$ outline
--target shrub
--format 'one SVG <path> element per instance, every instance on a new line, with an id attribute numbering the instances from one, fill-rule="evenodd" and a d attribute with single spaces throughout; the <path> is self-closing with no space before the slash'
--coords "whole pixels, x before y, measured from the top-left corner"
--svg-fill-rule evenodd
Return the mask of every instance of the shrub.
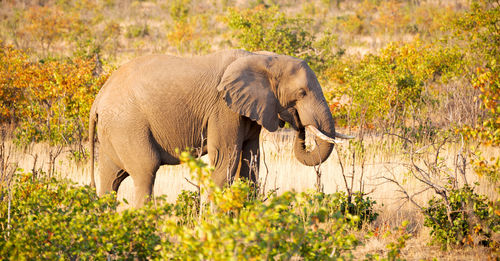
<path id="1" fill-rule="evenodd" d="M 432 92 L 424 91 L 426 84 L 439 80 L 445 81 L 458 75 L 462 71 L 461 54 L 457 48 L 442 47 L 438 45 L 426 44 L 420 41 L 415 41 L 407 44 L 395 43 L 390 44 L 377 55 L 370 54 L 357 61 L 345 61 L 353 57 L 344 57 L 341 64 L 333 66 L 324 73 L 333 82 L 332 91 L 326 95 L 331 100 L 338 99 L 342 95 L 347 95 L 352 102 L 342 107 L 335 107 L 334 113 L 341 119 L 340 123 L 348 121 L 352 124 L 373 124 L 377 127 L 382 128 L 404 126 L 405 119 L 414 112 L 426 105 L 431 105 L 432 97 Z"/>
<path id="2" fill-rule="evenodd" d="M 370 23 L 379 30 L 376 31 L 385 33 L 391 35 L 398 33 L 403 33 L 407 26 L 409 22 L 409 17 L 405 13 L 405 9 L 402 2 L 393 0 L 386 1 L 380 2 L 376 8 L 377 14 Z"/>
<path id="3" fill-rule="evenodd" d="M 370 199 L 370 197 L 366 197 L 363 193 L 359 192 L 353 193 L 354 198 L 350 200 L 343 193 L 343 201 L 341 206 L 341 210 L 346 214 L 354 215 L 360 218 L 356 225 L 360 228 L 364 224 L 370 223 L 376 220 L 379 214 L 375 212 L 374 208 L 376 201 Z"/>
<path id="4" fill-rule="evenodd" d="M 8 12 L 6 23 L 0 26 L 8 26 L 9 37 L 4 39 L 34 56 L 43 58 L 62 55 L 92 55 L 99 53 L 106 57 L 115 56 L 120 46 L 119 36 L 120 32 L 120 26 L 115 20 L 110 18 L 109 8 L 115 5 L 114 1 L 92 2 L 87 1 L 83 4 L 79 1 L 67 0 L 69 1 L 47 1 L 43 3 L 30 2 L 26 3 L 2 3 L 2 8 L 13 12 Z"/>
<path id="5" fill-rule="evenodd" d="M 311 218 L 311 215 L 307 212 L 312 210 L 320 212 L 317 213 L 323 213 L 323 217 L 320 219 L 329 219 L 338 217 L 339 214 L 343 215 L 354 224 L 356 228 L 361 228 L 362 224 L 367 224 L 375 221 L 379 214 L 374 211 L 374 208 L 376 202 L 365 196 L 362 193 L 358 192 L 353 193 L 352 198 L 349 198 L 345 192 L 338 192 L 331 194 L 327 194 L 320 192 L 309 191 L 298 194 L 301 200 L 307 203 L 303 213 L 306 218 Z"/>
<path id="6" fill-rule="evenodd" d="M 252 9 L 241 10 L 234 8 L 230 8 L 224 18 L 224 22 L 229 26 L 231 39 L 237 39 L 235 43 L 237 47 L 250 51 L 268 51 L 280 54 L 294 56 L 303 59 L 308 62 L 312 69 L 319 73 L 332 63 L 337 56 L 342 54 L 342 50 L 338 48 L 335 43 L 336 36 L 329 30 L 325 30 L 320 35 L 311 34 L 312 20 L 298 16 L 296 17 L 289 17 L 279 10 L 278 6 L 267 8 L 261 4 Z"/>
<path id="7" fill-rule="evenodd" d="M 178 196 L 176 202 L 174 206 L 175 214 L 179 218 L 178 225 L 189 225 L 193 226 L 197 219 L 198 215 L 200 211 L 200 198 L 198 193 L 196 192 L 183 190 Z"/>
<path id="8" fill-rule="evenodd" d="M 310 21 L 303 19 L 286 17 L 285 14 L 279 11 L 277 6 L 269 8 L 260 5 L 255 8 L 246 10 L 230 9 L 225 19 L 225 21 L 232 31 L 232 35 L 238 40 L 239 47 L 251 51 L 268 51 L 286 55 L 294 55 L 311 49 L 312 41 L 312 36 L 306 29 L 307 25 Z"/>
<path id="9" fill-rule="evenodd" d="M 497 2 L 489 0 L 472 1 L 470 10 L 459 16 L 455 19 L 453 25 L 455 34 L 460 43 L 468 52 L 467 58 L 470 60 L 469 79 L 472 86 L 479 91 L 478 99 L 484 113 L 477 123 L 457 129 L 457 131 L 463 134 L 466 139 L 471 140 L 478 141 L 484 145 L 496 147 L 500 146 L 500 80 L 499 76 L 500 72 L 500 31 L 498 27 L 498 22 L 500 18 L 500 8 Z M 476 150 L 473 154 L 472 163 L 477 174 L 481 176 L 486 176 L 493 182 L 500 180 L 500 157 L 496 156 L 486 159 Z"/>
<path id="10" fill-rule="evenodd" d="M 176 0 L 171 2 L 170 6 L 169 11 L 171 17 L 175 22 L 186 21 L 188 17 L 189 11 L 189 5 L 191 1 L 189 0 Z"/>
<path id="11" fill-rule="evenodd" d="M 213 214 L 209 213 L 198 223 L 192 228 L 184 226 L 177 228 L 175 235 L 171 235 L 177 243 L 166 249 L 162 250 L 162 258 L 169 259 L 181 256 L 196 259 L 247 259 L 251 258 L 262 259 L 289 259 L 296 255 L 308 259 L 326 259 L 346 257 L 350 257 L 350 250 L 359 244 L 355 236 L 349 233 L 349 228 L 355 223 L 350 223 L 337 211 L 335 216 L 326 217 L 323 209 L 309 210 L 310 206 L 301 201 L 301 197 L 298 193 L 289 192 L 270 198 L 266 204 L 256 201 L 243 207 L 240 203 L 242 197 L 248 196 L 241 193 L 243 191 L 249 191 L 250 187 L 244 182 L 237 182 L 222 194 L 214 195 L 220 211 Z M 172 226 L 165 226 L 163 231 L 168 234 L 172 230 Z M 302 208 L 308 209 L 308 217 L 303 215 Z"/>
<path id="12" fill-rule="evenodd" d="M 188 19 L 176 21 L 171 31 L 166 35 L 169 41 L 180 53 L 184 53 L 189 52 L 197 54 L 204 54 L 210 51 L 211 45 L 207 40 L 202 38 L 208 36 L 208 28 L 204 28 L 204 20 L 208 18 L 200 14 L 199 16 L 193 16 Z"/>
<path id="13" fill-rule="evenodd" d="M 181 161 L 189 166 L 194 176 L 193 180 L 198 180 L 201 184 L 201 191 L 207 193 L 207 198 L 212 201 L 215 206 L 215 212 L 207 212 L 199 222 L 194 223 L 194 227 L 186 226 L 173 226 L 173 222 L 163 227 L 163 232 L 169 234 L 170 242 L 177 242 L 162 250 L 162 258 L 167 259 L 175 258 L 180 256 L 195 259 L 287 259 L 294 257 L 301 257 L 307 259 L 323 259 L 352 258 L 350 251 L 356 247 L 359 243 L 355 236 L 348 231 L 359 225 L 360 217 L 349 214 L 350 209 L 364 210 L 368 219 L 377 216 L 366 209 L 371 209 L 373 201 L 356 200 L 351 209 L 345 204 L 346 198 L 344 194 L 340 193 L 329 195 L 313 192 L 303 193 L 287 192 L 280 196 L 272 195 L 264 202 L 257 197 L 253 196 L 252 186 L 246 182 L 237 180 L 229 187 L 221 190 L 210 181 L 210 170 L 204 162 L 183 151 L 181 155 Z"/>
<path id="14" fill-rule="evenodd" d="M 406 246 L 407 240 L 412 236 L 407 231 L 408 221 L 403 221 L 401 225 L 394 231 L 389 230 L 383 235 L 384 239 L 392 235 L 392 236 L 396 236 L 395 241 L 390 242 L 386 245 L 387 253 L 387 257 L 382 257 L 377 253 L 373 254 L 369 252 L 366 256 L 366 260 L 376 260 L 393 261 L 406 260 L 401 258 L 401 250 Z"/>
<path id="15" fill-rule="evenodd" d="M 148 35 L 149 35 L 149 28 L 147 24 L 132 24 L 127 27 L 127 29 L 125 35 L 128 38 L 144 37 Z"/>
<path id="16" fill-rule="evenodd" d="M 500 201 L 494 202 L 490 201 L 484 196 L 476 194 L 471 187 L 465 186 L 461 188 L 452 190 L 447 198 L 432 198 L 428 203 L 428 207 L 424 209 L 425 217 L 424 225 L 431 228 L 431 234 L 434 242 L 439 244 L 444 248 L 450 245 L 475 245 L 480 244 L 493 246 L 499 243 L 493 241 L 492 235 L 500 232 L 500 217 L 498 214 Z"/>
<path id="17" fill-rule="evenodd" d="M 18 104 L 23 98 L 23 86 L 18 85 L 13 83 L 20 80 L 19 79 L 21 72 L 25 71 L 28 66 L 27 61 L 27 56 L 25 53 L 10 46 L 6 46 L 0 41 L 0 116 L 1 123 L 9 122 L 9 121 L 13 122 L 17 120 L 19 116 L 17 116 L 17 108 Z"/>
<path id="18" fill-rule="evenodd" d="M 87 137 L 88 117 L 91 105 L 96 94 L 108 77 L 108 73 L 100 74 L 98 70 L 102 70 L 100 61 L 95 58 L 80 58 L 60 60 L 48 59 L 32 63 L 24 53 L 9 46 L 0 45 L 0 93 L 5 94 L 0 97 L 0 111 L 2 120 L 9 120 L 18 125 L 14 133 L 18 144 L 26 145 L 32 142 L 41 142 L 46 141 L 53 145 L 78 145 L 74 151 L 82 153 L 82 142 Z"/>
<path id="19" fill-rule="evenodd" d="M 150 205 L 138 210 L 125 210 L 121 212 L 116 212 L 117 203 L 114 193 L 98 198 L 94 190 L 87 186 L 81 187 L 64 180 L 50 179 L 30 174 L 19 174 L 12 188 L 3 188 L 1 192 L 2 198 L 0 202 L 0 255 L 14 259 L 61 259 L 72 260 L 77 258 L 88 259 L 140 259 L 153 258 L 157 256 L 154 248 L 161 242 L 161 238 L 157 231 L 156 225 L 171 211 L 171 205 L 165 204 L 157 208 Z"/>
<path id="20" fill-rule="evenodd" d="M 21 28 L 17 31 L 17 36 L 26 37 L 32 41 L 39 43 L 44 55 L 47 55 L 53 44 L 57 41 L 63 38 L 63 37 L 70 29 L 70 25 L 72 24 L 73 20 L 68 16 L 57 6 L 53 7 L 36 5 L 29 8 L 24 14 L 24 18 L 25 22 Z"/>

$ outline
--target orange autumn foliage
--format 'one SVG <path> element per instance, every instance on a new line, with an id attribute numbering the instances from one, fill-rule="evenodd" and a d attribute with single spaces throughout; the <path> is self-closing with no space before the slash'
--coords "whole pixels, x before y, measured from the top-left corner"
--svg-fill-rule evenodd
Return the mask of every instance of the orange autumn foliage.
<path id="1" fill-rule="evenodd" d="M 86 138 L 86 129 L 88 125 L 88 115 L 94 97 L 109 75 L 108 73 L 99 74 L 100 64 L 95 58 L 78 58 L 58 60 L 51 60 L 32 62 L 24 52 L 0 43 L 0 123 L 13 123 L 17 125 L 15 133 L 17 141 L 21 144 L 27 144 L 34 141 L 47 141 L 53 144 L 64 144 L 68 145 Z"/>

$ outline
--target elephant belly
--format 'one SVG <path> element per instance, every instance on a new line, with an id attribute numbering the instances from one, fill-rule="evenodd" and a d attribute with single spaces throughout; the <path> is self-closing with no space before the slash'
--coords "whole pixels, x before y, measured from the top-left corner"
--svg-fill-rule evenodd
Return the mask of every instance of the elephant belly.
<path id="1" fill-rule="evenodd" d="M 179 155 L 177 151 L 181 152 L 189 149 L 193 153 L 196 155 L 204 155 L 207 153 L 206 138 L 206 133 L 202 136 L 201 131 L 193 130 L 196 128 L 190 129 L 179 128 L 175 130 L 169 129 L 172 130 L 167 133 L 156 133 L 152 130 L 152 137 L 161 157 L 161 165 L 175 165 L 180 164 Z M 198 135 L 194 135 L 191 133 L 201 133 Z"/>

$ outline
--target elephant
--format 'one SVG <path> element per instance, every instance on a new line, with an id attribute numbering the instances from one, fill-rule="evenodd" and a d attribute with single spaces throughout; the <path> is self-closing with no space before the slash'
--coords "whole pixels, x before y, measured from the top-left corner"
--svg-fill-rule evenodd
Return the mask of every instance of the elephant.
<path id="1" fill-rule="evenodd" d="M 259 160 L 259 138 L 262 127 L 272 133 L 287 122 L 296 132 L 293 148 L 295 156 L 300 163 L 310 166 L 318 165 L 327 159 L 331 153 L 336 138 L 353 138 L 335 131 L 334 120 L 315 74 L 305 61 L 294 57 L 266 52 L 250 52 L 242 50 L 225 50 L 202 56 L 183 58 L 166 55 L 150 55 L 137 58 L 123 65 L 113 73 L 97 94 L 90 111 L 89 121 L 91 185 L 95 188 L 94 165 L 95 131 L 100 147 L 98 158 L 100 184 L 97 190 L 99 196 L 119 189 L 120 183 L 129 176 L 133 179 L 135 199 L 132 203 L 136 208 L 144 205 L 151 196 L 156 173 L 160 166 L 180 164 L 178 149 L 191 148 L 199 149 L 203 155 L 208 153 L 210 164 L 213 168 L 212 179 L 219 188 L 239 176 L 255 182 L 258 174 Z M 316 146 L 312 149 L 306 147 L 305 142 L 306 129 L 315 135 Z M 253 161 L 253 167 L 243 163 Z"/>

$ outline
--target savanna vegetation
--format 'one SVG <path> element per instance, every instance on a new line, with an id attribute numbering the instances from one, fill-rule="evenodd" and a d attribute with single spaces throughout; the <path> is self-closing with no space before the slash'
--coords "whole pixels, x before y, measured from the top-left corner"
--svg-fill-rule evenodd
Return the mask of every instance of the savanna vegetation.
<path id="1" fill-rule="evenodd" d="M 500 2 L 493 0 L 459 0 L 455 1 L 395 0 L 242 1 L 222 0 L 122 1 L 108 0 L 96 1 L 0 1 L 0 256 L 4 259 L 239 259 L 368 259 L 497 259 L 499 253 L 500 207 L 500 103 Z M 147 53 L 166 53 L 183 56 L 200 55 L 228 48 L 239 48 L 251 51 L 265 50 L 305 59 L 318 76 L 338 128 L 344 128 L 356 135 L 356 139 L 336 146 L 330 163 L 316 167 L 307 175 L 294 166 L 284 141 L 265 148 L 258 191 L 244 181 L 239 181 L 222 190 L 214 186 L 208 177 L 211 170 L 203 161 L 183 152 L 183 161 L 191 173 L 187 181 L 198 186 L 192 191 L 182 191 L 174 202 L 161 196 L 142 209 L 116 210 L 127 204 L 125 200 L 116 201 L 116 194 L 98 198 L 81 171 L 72 172 L 70 165 L 82 169 L 87 165 L 88 115 L 94 97 L 115 68 L 131 58 Z M 287 184 L 275 184 L 273 189 L 266 161 L 278 166 L 277 175 L 301 176 L 314 174 L 315 185 L 301 191 L 283 191 Z M 209 211 L 199 201 L 199 191 L 206 192 L 215 210 Z M 331 174 L 341 179 L 335 188 L 326 178 Z M 379 167 L 377 177 L 369 177 L 369 169 Z M 42 143 L 44 152 L 36 149 Z M 388 208 L 395 200 L 397 207 Z"/>

